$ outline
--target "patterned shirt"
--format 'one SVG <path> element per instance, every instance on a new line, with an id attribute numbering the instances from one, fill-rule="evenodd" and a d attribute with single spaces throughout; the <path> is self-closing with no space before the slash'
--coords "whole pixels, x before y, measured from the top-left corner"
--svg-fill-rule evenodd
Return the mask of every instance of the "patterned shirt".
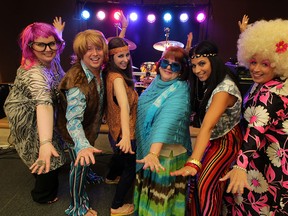
<path id="1" fill-rule="evenodd" d="M 234 127 L 240 122 L 241 114 L 241 110 L 242 98 L 241 93 L 236 85 L 229 76 L 226 76 L 222 82 L 218 84 L 218 85 L 214 90 L 208 102 L 206 109 L 208 109 L 212 101 L 213 96 L 217 93 L 220 92 L 226 92 L 236 97 L 238 99 L 232 107 L 228 107 L 222 115 L 218 122 L 215 126 L 212 132 L 211 137 L 210 139 L 213 140 L 223 136 L 226 134 Z"/>
<path id="2" fill-rule="evenodd" d="M 85 135 L 82 124 L 84 117 L 84 112 L 86 108 L 86 101 L 85 96 L 80 90 L 78 87 L 75 87 L 70 89 L 66 92 L 67 102 L 67 109 L 66 113 L 67 125 L 67 129 L 69 133 L 75 144 L 75 150 L 77 153 L 81 150 L 86 148 L 91 147 L 91 146 L 88 140 Z M 81 60 L 81 65 L 84 71 L 87 78 L 89 84 L 94 77 L 93 73 L 89 70 L 85 64 Z M 100 98 L 100 110 L 104 109 L 103 108 L 102 106 L 103 102 L 103 93 L 104 89 L 99 87 L 101 86 L 97 84 L 97 91 L 99 92 Z M 100 71 L 101 85 L 103 87 L 101 72 Z"/>

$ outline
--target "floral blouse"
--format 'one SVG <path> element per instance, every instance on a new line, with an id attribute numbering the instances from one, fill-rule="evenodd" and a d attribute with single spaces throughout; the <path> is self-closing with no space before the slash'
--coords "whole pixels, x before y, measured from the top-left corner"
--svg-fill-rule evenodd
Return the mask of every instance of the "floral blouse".
<path id="1" fill-rule="evenodd" d="M 244 99 L 245 109 L 244 116 L 247 126 L 246 132 L 242 146 L 237 159 L 237 165 L 247 168 L 248 183 L 251 185 L 252 191 L 245 190 L 245 193 L 237 198 L 238 210 L 233 209 L 239 215 L 243 215 L 238 212 L 244 210 L 251 215 L 261 212 L 265 215 L 270 215 L 272 211 L 276 215 L 288 215 L 288 117 L 288 80 L 274 79 L 262 85 L 256 84 L 252 87 L 249 95 Z"/>

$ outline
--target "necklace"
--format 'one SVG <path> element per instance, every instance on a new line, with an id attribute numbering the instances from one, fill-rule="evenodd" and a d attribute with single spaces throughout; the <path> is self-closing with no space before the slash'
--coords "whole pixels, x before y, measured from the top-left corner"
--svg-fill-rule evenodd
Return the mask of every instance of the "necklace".
<path id="1" fill-rule="evenodd" d="M 197 101 L 201 103 L 201 102 L 203 99 L 207 89 L 206 87 L 206 83 L 204 82 L 203 81 L 201 88 L 201 92 L 200 90 L 199 81 L 197 78 L 196 85 L 196 97 Z"/>

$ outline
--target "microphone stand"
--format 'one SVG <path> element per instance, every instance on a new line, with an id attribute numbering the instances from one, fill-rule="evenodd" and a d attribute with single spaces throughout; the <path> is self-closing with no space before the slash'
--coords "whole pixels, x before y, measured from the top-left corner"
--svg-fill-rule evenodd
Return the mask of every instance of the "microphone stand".
<path id="1" fill-rule="evenodd" d="M 119 36 L 118 31 L 118 30 L 122 31 L 122 28 L 120 27 L 120 23 L 115 23 L 114 25 L 116 29 L 116 36 L 118 37 Z"/>
<path id="2" fill-rule="evenodd" d="M 168 46 L 168 42 L 170 31 L 171 29 L 168 27 L 164 27 L 164 29 L 166 40 L 165 49 L 165 51 Z"/>

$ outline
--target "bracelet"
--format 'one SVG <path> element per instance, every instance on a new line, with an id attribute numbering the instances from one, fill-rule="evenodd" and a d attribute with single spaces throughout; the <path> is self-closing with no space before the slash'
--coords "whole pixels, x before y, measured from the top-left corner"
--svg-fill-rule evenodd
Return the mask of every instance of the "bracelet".
<path id="1" fill-rule="evenodd" d="M 48 143 L 52 143 L 52 139 L 45 139 L 47 140 L 40 141 L 40 146 L 45 144 Z"/>
<path id="2" fill-rule="evenodd" d="M 235 168 L 246 172 L 247 174 L 247 172 L 246 168 L 241 167 L 237 165 L 233 165 L 233 168 Z"/>
<path id="3" fill-rule="evenodd" d="M 190 159 L 192 160 L 188 160 L 187 162 L 197 165 L 199 168 L 200 170 L 202 167 L 202 166 L 201 162 L 195 159 Z"/>
<path id="4" fill-rule="evenodd" d="M 195 164 L 190 162 L 186 162 L 184 166 L 188 166 L 193 168 L 196 169 L 197 172 L 200 172 L 200 168 Z"/>
<path id="5" fill-rule="evenodd" d="M 154 152 L 151 151 L 148 153 L 158 158 L 159 156 L 159 154 L 157 154 Z"/>

